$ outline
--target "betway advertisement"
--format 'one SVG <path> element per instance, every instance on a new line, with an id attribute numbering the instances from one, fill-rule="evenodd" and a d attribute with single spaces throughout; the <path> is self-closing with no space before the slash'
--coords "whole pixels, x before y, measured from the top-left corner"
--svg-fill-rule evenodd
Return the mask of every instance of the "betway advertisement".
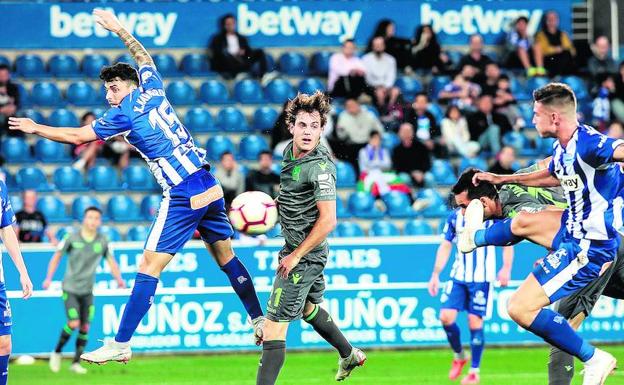
<path id="1" fill-rule="evenodd" d="M 439 237 L 394 237 L 363 239 L 333 239 L 325 276 L 327 284 L 324 305 L 353 344 L 364 347 L 422 347 L 446 344 L 446 337 L 437 318 L 441 298 L 429 296 L 426 286 L 434 261 Z M 153 305 L 139 326 L 132 340 L 136 352 L 255 350 L 246 312 L 226 279 L 200 242 L 191 242 L 172 261 L 163 274 Z M 60 288 L 65 262 L 61 263 L 50 290 L 43 290 L 41 286 L 53 249 L 47 246 L 37 247 L 27 246 L 23 251 L 35 288 L 35 297 L 25 301 L 19 297 L 19 281 L 16 271 L 7 258 L 4 267 L 13 316 L 13 349 L 15 353 L 47 353 L 54 347 L 61 329 L 66 322 Z M 498 287 L 493 291 L 485 325 L 486 339 L 490 344 L 516 344 L 539 343 L 538 339 L 515 324 L 506 313 L 506 303 L 519 283 L 531 270 L 535 259 L 545 256 L 543 249 L 525 242 L 516 246 L 512 285 L 506 288 Z M 118 290 L 107 265 L 103 260 L 96 275 L 95 317 L 90 330 L 89 349 L 98 347 L 97 340 L 115 336 L 130 289 Z M 251 273 L 263 307 L 268 301 L 281 241 L 271 240 L 262 245 L 235 245 L 235 251 Z M 603 297 L 582 328 L 583 335 L 593 340 L 622 341 L 624 326 L 624 303 Z M 119 262 L 124 280 L 131 286 L 142 256 L 141 244 L 131 243 L 113 244 L 115 258 Z M 330 348 L 306 322 L 296 321 L 289 328 L 287 345 L 292 349 Z M 468 336 L 465 316 L 459 316 L 459 324 Z M 452 259 L 442 277 L 447 278 Z"/>
<path id="2" fill-rule="evenodd" d="M 323 1 L 302 0 L 298 1 L 257 1 L 241 2 L 223 1 L 147 3 L 119 3 L 105 8 L 113 10 L 120 20 L 147 48 L 206 47 L 211 36 L 218 31 L 219 17 L 229 13 L 234 14 L 238 21 L 238 32 L 250 38 L 251 44 L 257 47 L 335 46 L 347 38 L 354 38 L 359 45 L 366 44 L 380 19 L 391 19 L 397 24 L 397 35 L 411 38 L 419 24 L 431 24 L 437 33 L 442 44 L 465 45 L 470 35 L 477 33 L 482 34 L 487 44 L 498 44 L 517 17 L 523 15 L 529 17 L 529 31 L 536 32 L 545 10 L 553 9 L 559 13 L 562 28 L 569 31 L 571 24 L 571 0 L 530 1 L 504 0 L 493 2 L 468 2 L 456 0 L 426 2 L 413 0 Z M 123 48 L 116 38 L 95 23 L 90 14 L 95 4 L 46 2 L 39 4 L 3 3 L 0 15 L 0 32 L 11 39 L 0 39 L 0 48 Z M 25 19 L 38 28 L 23 28 Z"/>

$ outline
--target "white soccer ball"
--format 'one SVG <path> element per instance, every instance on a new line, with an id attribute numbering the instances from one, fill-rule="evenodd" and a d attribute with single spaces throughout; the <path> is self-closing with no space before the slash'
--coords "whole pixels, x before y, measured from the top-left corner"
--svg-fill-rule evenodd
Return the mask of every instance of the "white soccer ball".
<path id="1" fill-rule="evenodd" d="M 232 225 L 236 230 L 252 235 L 264 234 L 274 227 L 277 221 L 278 214 L 276 205 L 274 201 L 270 196 L 263 192 L 257 191 L 248 191 L 237 196 L 232 202 L 229 213 L 229 217 Z"/>

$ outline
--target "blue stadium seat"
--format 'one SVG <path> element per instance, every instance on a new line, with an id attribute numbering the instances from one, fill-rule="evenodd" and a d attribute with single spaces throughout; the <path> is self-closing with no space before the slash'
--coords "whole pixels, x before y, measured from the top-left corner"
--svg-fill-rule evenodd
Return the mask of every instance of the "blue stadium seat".
<path id="1" fill-rule="evenodd" d="M 93 112 L 97 119 L 103 116 L 107 110 L 106 108 L 102 107 L 96 107 L 90 110 Z"/>
<path id="2" fill-rule="evenodd" d="M 59 198 L 53 196 L 47 195 L 49 196 L 43 196 L 38 199 L 36 204 L 37 210 L 43 214 L 47 221 L 54 223 L 63 222 L 70 220 L 69 219 L 66 213 L 65 207 L 63 203 Z"/>
<path id="3" fill-rule="evenodd" d="M 584 80 L 577 76 L 570 75 L 562 77 L 561 82 L 569 85 L 575 93 L 577 100 L 581 101 L 589 99 L 590 96 L 588 91 L 587 86 L 584 81 Z"/>
<path id="4" fill-rule="evenodd" d="M 213 79 L 205 82 L 201 84 L 199 92 L 201 101 L 210 105 L 215 104 L 226 104 L 233 103 L 228 90 L 225 84 L 218 80 Z"/>
<path id="5" fill-rule="evenodd" d="M 92 207 L 96 207 L 102 210 L 102 207 L 100 203 L 97 199 L 92 196 L 88 195 L 78 195 L 72 203 L 72 216 L 75 220 L 82 221 L 84 214 L 85 209 Z"/>
<path id="6" fill-rule="evenodd" d="M 549 79 L 545 77 L 531 77 L 527 79 L 526 85 L 526 89 L 527 93 L 532 94 L 534 90 L 544 86 L 550 82 L 550 79 Z"/>
<path id="7" fill-rule="evenodd" d="M 304 56 L 300 53 L 291 51 L 283 53 L 279 58 L 279 66 L 280 72 L 284 73 L 288 75 L 297 75 L 301 76 L 306 74 L 307 70 L 306 65 L 306 60 Z"/>
<path id="8" fill-rule="evenodd" d="M 531 100 L 532 96 L 527 91 L 524 85 L 520 81 L 517 76 L 510 74 L 509 78 L 510 84 L 510 89 L 512 93 L 516 98 L 518 100 L 522 101 L 527 100 Z"/>
<path id="9" fill-rule="evenodd" d="M 60 91 L 57 86 L 53 83 L 49 82 L 38 82 L 33 85 L 31 93 L 31 102 L 36 105 L 40 106 L 49 107 L 54 107 L 61 106 L 65 104 Z"/>
<path id="10" fill-rule="evenodd" d="M 437 99 L 438 97 L 439 92 L 443 89 L 445 85 L 449 84 L 451 82 L 451 78 L 448 76 L 434 76 L 431 81 L 428 88 L 429 94 L 432 99 Z"/>
<path id="11" fill-rule="evenodd" d="M 84 106 L 101 105 L 105 100 L 105 98 L 100 99 L 93 87 L 89 83 L 82 81 L 78 81 L 70 84 L 66 91 L 66 98 L 69 103 L 78 106 Z"/>
<path id="12" fill-rule="evenodd" d="M 391 154 L 393 150 L 399 143 L 400 145 L 400 140 L 397 134 L 392 132 L 385 132 L 382 137 L 382 146 L 387 149 Z"/>
<path id="13" fill-rule="evenodd" d="M 128 53 L 124 53 L 118 56 L 117 56 L 113 62 L 114 63 L 125 63 L 130 65 L 134 67 L 136 67 L 136 64 L 134 60 L 130 54 Z"/>
<path id="14" fill-rule="evenodd" d="M 70 226 L 63 226 L 59 228 L 58 229 L 55 234 L 56 239 L 60 241 L 61 240 L 67 235 L 70 234 L 72 234 L 75 230 L 73 226 L 69 225 Z"/>
<path id="15" fill-rule="evenodd" d="M 155 65 L 159 73 L 164 76 L 179 76 L 180 72 L 178 68 L 174 57 L 170 54 L 160 53 L 161 54 L 156 54 L 152 56 Z"/>
<path id="16" fill-rule="evenodd" d="M 27 78 L 37 78 L 46 77 L 49 75 L 46 71 L 44 63 L 42 59 L 39 55 L 29 54 L 18 56 L 15 60 L 15 74 L 22 77 Z"/>
<path id="17" fill-rule="evenodd" d="M 441 122 L 445 115 L 445 113 L 442 109 L 439 104 L 435 102 L 430 102 L 427 108 L 429 112 L 433 114 L 438 124 Z"/>
<path id="18" fill-rule="evenodd" d="M 272 131 L 279 114 L 276 110 L 268 106 L 264 106 L 259 108 L 254 112 L 253 121 L 253 129 L 260 131 Z"/>
<path id="19" fill-rule="evenodd" d="M 533 126 L 532 122 L 533 118 L 533 107 L 532 103 L 519 103 L 518 106 L 521 116 L 525 121 L 525 127 L 531 127 Z"/>
<path id="20" fill-rule="evenodd" d="M 23 109 L 18 112 L 20 116 L 32 119 L 34 122 L 38 123 L 43 124 L 47 123 L 47 121 L 44 117 L 38 110 L 32 109 Z"/>
<path id="21" fill-rule="evenodd" d="M 239 144 L 239 153 L 242 159 L 249 160 L 256 160 L 258 156 L 261 151 L 270 149 L 266 141 L 262 136 L 256 135 L 249 135 L 242 138 Z"/>
<path id="22" fill-rule="evenodd" d="M 84 191 L 88 188 L 85 186 L 82 174 L 77 170 L 69 166 L 63 166 L 58 168 L 54 172 L 53 177 L 53 181 L 56 189 L 60 190 L 61 192 L 65 192 Z"/>
<path id="23" fill-rule="evenodd" d="M 552 155 L 553 147 L 553 145 L 556 140 L 555 138 L 542 138 L 538 136 L 536 139 L 536 148 L 539 154 L 544 155 Z"/>
<path id="24" fill-rule="evenodd" d="M 185 73 L 190 76 L 204 76 L 214 74 L 210 69 L 208 59 L 206 55 L 198 54 L 190 53 L 192 54 L 187 54 L 182 58 L 180 66 L 181 71 Z"/>
<path id="25" fill-rule="evenodd" d="M 396 79 L 395 86 L 399 88 L 404 96 L 405 100 L 413 100 L 417 93 L 422 92 L 423 88 L 421 83 L 416 78 L 407 76 L 401 76 Z"/>
<path id="26" fill-rule="evenodd" d="M 337 161 L 336 164 L 337 182 L 337 187 L 355 187 L 357 178 L 353 167 L 349 162 Z"/>
<path id="27" fill-rule="evenodd" d="M 266 237 L 270 239 L 273 238 L 283 237 L 282 232 L 282 228 L 279 222 L 277 224 L 266 233 Z"/>
<path id="28" fill-rule="evenodd" d="M 127 241 L 137 241 L 144 242 L 147 240 L 149 233 L 149 227 L 142 225 L 138 225 L 130 228 L 126 236 Z"/>
<path id="29" fill-rule="evenodd" d="M 127 196 L 123 195 L 116 195 L 111 197 L 107 205 L 107 210 L 108 214 L 112 220 L 122 222 L 136 221 L 141 219 L 139 216 L 139 210 L 136 204 L 132 199 Z"/>
<path id="30" fill-rule="evenodd" d="M 462 158 L 460 162 L 459 168 L 458 170 L 460 174 L 466 169 L 470 167 L 476 168 L 482 170 L 486 170 L 488 169 L 488 165 L 486 160 L 480 157 L 475 157 L 473 158 Z"/>
<path id="31" fill-rule="evenodd" d="M 387 214 L 391 217 L 396 218 L 407 218 L 416 216 L 416 211 L 411 207 L 410 200 L 406 194 L 398 191 L 391 191 L 383 196 L 382 199 L 385 205 L 387 210 Z"/>
<path id="32" fill-rule="evenodd" d="M 266 102 L 262 90 L 260 83 L 256 80 L 252 79 L 243 79 L 235 84 L 234 89 L 234 96 L 237 101 L 244 104 L 249 104 L 262 103 Z"/>
<path id="33" fill-rule="evenodd" d="M 35 154 L 35 158 L 39 161 L 45 163 L 54 163 L 67 162 L 72 158 L 69 155 L 69 147 L 64 144 L 46 139 L 41 138 L 37 141 L 34 149 Z"/>
<path id="34" fill-rule="evenodd" d="M 200 132 L 212 132 L 216 130 L 216 128 L 212 116 L 208 110 L 202 107 L 195 107 L 188 110 L 184 120 L 184 124 L 190 131 L 199 133 Z"/>
<path id="35" fill-rule="evenodd" d="M 154 178 L 148 168 L 144 166 L 134 165 L 130 165 L 123 170 L 123 180 L 127 189 L 134 191 L 146 191 L 150 190 L 154 187 L 153 180 Z"/>
<path id="36" fill-rule="evenodd" d="M 299 82 L 298 89 L 299 92 L 307 94 L 313 94 L 317 91 L 325 92 L 326 88 L 324 84 L 317 78 L 305 78 Z"/>
<path id="37" fill-rule="evenodd" d="M 337 237 L 364 237 L 364 232 L 360 226 L 355 222 L 346 221 L 342 221 L 337 224 L 335 232 Z"/>
<path id="38" fill-rule="evenodd" d="M 225 108 L 220 111 L 217 117 L 217 126 L 220 130 L 232 132 L 244 132 L 249 130 L 249 126 L 245 117 L 241 111 L 234 107 L 230 106 Z"/>
<path id="39" fill-rule="evenodd" d="M 427 221 L 420 219 L 412 219 L 405 224 L 404 229 L 404 235 L 414 236 L 423 235 L 433 235 L 433 230 Z"/>
<path id="40" fill-rule="evenodd" d="M 447 214 L 448 210 L 444 200 L 438 191 L 434 189 L 430 188 L 423 188 L 425 189 L 420 189 L 417 195 L 417 200 L 424 200 L 428 201 L 428 206 L 424 208 L 421 212 L 425 217 L 430 218 L 438 218 L 443 217 Z"/>
<path id="41" fill-rule="evenodd" d="M 503 145 L 513 147 L 517 153 L 521 154 L 524 149 L 529 147 L 529 142 L 527 138 L 520 132 L 511 131 L 507 133 L 503 136 L 502 141 Z"/>
<path id="42" fill-rule="evenodd" d="M 267 72 L 271 72 L 275 70 L 275 60 L 271 54 L 265 51 L 265 60 Z M 249 71 L 250 74 L 255 77 L 261 77 L 262 75 L 261 70 L 260 61 L 256 61 L 252 66 Z"/>
<path id="43" fill-rule="evenodd" d="M 76 116 L 71 110 L 65 108 L 61 108 L 53 111 L 48 118 L 47 121 L 48 124 L 55 127 L 78 127 L 80 122 Z"/>
<path id="44" fill-rule="evenodd" d="M 349 210 L 354 216 L 364 218 L 380 218 L 384 215 L 380 210 L 375 207 L 374 199 L 370 193 L 358 191 L 351 194 L 348 199 L 348 206 Z"/>
<path id="45" fill-rule="evenodd" d="M 446 53 L 446 54 L 449 58 L 453 67 L 456 68 L 459 64 L 463 55 L 463 53 L 457 50 L 449 50 L 444 52 Z"/>
<path id="46" fill-rule="evenodd" d="M 160 204 L 162 199 L 162 195 L 151 194 L 153 195 L 148 195 L 143 198 L 141 202 L 141 216 L 145 219 L 150 221 L 154 219 L 157 215 Z"/>
<path id="47" fill-rule="evenodd" d="M 214 135 L 209 138 L 206 144 L 207 157 L 210 160 L 216 161 L 219 160 L 222 154 L 227 151 L 231 152 L 235 155 L 235 147 L 233 143 L 229 137 L 224 135 Z"/>
<path id="48" fill-rule="evenodd" d="M 23 200 L 20 194 L 10 194 L 9 198 L 11 203 L 12 208 L 15 213 L 21 211 L 23 208 Z"/>
<path id="49" fill-rule="evenodd" d="M 83 57 L 81 66 L 83 74 L 88 77 L 94 78 L 98 78 L 101 70 L 103 67 L 109 65 L 109 60 L 106 56 L 99 54 L 87 54 Z M 133 64 L 131 62 L 127 64 Z"/>
<path id="50" fill-rule="evenodd" d="M 166 91 L 167 97 L 171 103 L 171 104 L 175 106 L 180 105 L 191 105 L 196 103 L 196 98 L 195 91 L 189 83 L 185 81 L 173 81 L 166 87 Z"/>
<path id="51" fill-rule="evenodd" d="M 20 101 L 20 108 L 26 108 L 31 107 L 33 103 L 32 102 L 30 93 L 23 84 L 19 83 L 16 84 L 16 85 L 19 91 Z"/>
<path id="52" fill-rule="evenodd" d="M 8 163 L 23 163 L 31 161 L 30 148 L 25 139 L 17 137 L 6 137 L 2 142 L 2 154 Z"/>
<path id="53" fill-rule="evenodd" d="M 51 57 L 48 61 L 48 72 L 53 76 L 61 78 L 70 78 L 77 77 L 81 75 L 78 63 L 74 57 L 70 55 L 64 54 L 56 54 Z"/>
<path id="54" fill-rule="evenodd" d="M 99 228 L 98 233 L 104 236 L 110 241 L 113 242 L 117 242 L 122 241 L 122 237 L 119 231 L 113 226 L 105 225 L 103 225 Z"/>
<path id="55" fill-rule="evenodd" d="M 448 185 L 453 185 L 456 181 L 456 176 L 452 166 L 449 161 L 440 159 L 433 159 L 432 166 L 430 171 L 434 177 L 437 184 Z"/>
<path id="56" fill-rule="evenodd" d="M 326 51 L 320 51 L 315 53 L 311 56 L 309 65 L 310 69 L 310 73 L 316 76 L 327 76 L 329 67 L 329 62 L 332 52 Z"/>
<path id="57" fill-rule="evenodd" d="M 379 221 L 374 221 L 369 230 L 369 236 L 375 236 L 379 237 L 384 236 L 400 236 L 400 231 L 398 228 L 393 222 L 384 220 Z"/>
<path id="58" fill-rule="evenodd" d="M 120 189 L 119 177 L 116 170 L 112 167 L 100 165 L 92 168 L 88 171 L 88 183 L 90 188 L 99 191 L 115 191 Z"/>
<path id="59" fill-rule="evenodd" d="M 16 182 L 18 186 L 21 190 L 25 190 L 30 189 L 38 191 L 51 191 L 51 188 L 47 181 L 46 177 L 43 172 L 40 168 L 32 167 L 26 167 L 19 170 L 16 175 Z"/>
<path id="60" fill-rule="evenodd" d="M 338 196 L 336 198 L 336 210 L 337 218 L 342 219 L 351 217 L 351 214 L 347 209 L 344 204 L 343 200 Z"/>
<path id="61" fill-rule="evenodd" d="M 264 90 L 266 99 L 273 103 L 283 104 L 286 100 L 291 99 L 295 96 L 295 91 L 289 81 L 279 78 L 273 80 L 266 86 Z"/>

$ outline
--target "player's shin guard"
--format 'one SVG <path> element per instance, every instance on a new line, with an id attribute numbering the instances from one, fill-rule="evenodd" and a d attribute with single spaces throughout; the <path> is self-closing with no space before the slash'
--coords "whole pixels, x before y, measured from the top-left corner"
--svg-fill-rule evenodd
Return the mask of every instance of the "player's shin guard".
<path id="1" fill-rule="evenodd" d="M 470 329 L 471 339 L 470 343 L 471 349 L 471 368 L 478 369 L 480 366 L 481 359 L 485 344 L 483 329 Z"/>
<path id="2" fill-rule="evenodd" d="M 138 325 L 151 306 L 158 282 L 158 278 L 142 273 L 137 273 L 134 286 L 132 293 L 124 310 L 119 329 L 115 338 L 115 342 L 128 342 L 131 338 Z"/>
<path id="3" fill-rule="evenodd" d="M 9 359 L 10 355 L 6 355 L 4 356 L 0 356 L 0 385 L 6 385 L 8 380 L 8 371 Z"/>
<path id="4" fill-rule="evenodd" d="M 476 231 L 475 236 L 475 244 L 480 247 L 489 245 L 500 246 L 505 246 L 517 243 L 524 239 L 513 234 L 511 230 L 511 223 L 512 219 L 505 219 L 505 220 L 496 222 L 491 226 L 485 229 Z"/>
<path id="5" fill-rule="evenodd" d="M 66 324 L 63 328 L 57 344 L 55 350 L 56 353 L 61 353 L 62 349 L 67 342 L 71 336 L 73 329 Z"/>
<path id="6" fill-rule="evenodd" d="M 75 354 L 74 356 L 73 363 L 80 362 L 80 357 L 84 351 L 86 345 L 88 340 L 88 334 L 85 332 L 81 331 L 78 336 L 76 340 Z"/>
<path id="7" fill-rule="evenodd" d="M 270 341 L 264 341 L 262 355 L 257 374 L 256 385 L 274 385 L 285 360 L 285 341 L 274 340 Z"/>
<path id="8" fill-rule="evenodd" d="M 593 346 L 581 338 L 568 323 L 565 318 L 558 313 L 545 308 L 540 310 L 537 316 L 533 322 L 527 329 L 542 338 L 547 342 L 556 347 L 570 354 L 575 356 L 584 362 L 588 360 L 593 356 L 595 349 Z"/>
<path id="9" fill-rule="evenodd" d="M 447 336 L 450 345 L 453 351 L 458 355 L 462 354 L 462 348 L 460 336 L 460 330 L 456 323 L 453 323 L 449 325 L 443 325 L 443 328 Z"/>
<path id="10" fill-rule="evenodd" d="M 352 347 L 344 335 L 333 321 L 329 313 L 318 305 L 315 305 L 315 308 L 304 320 L 312 326 L 316 332 L 335 348 L 336 348 L 342 358 L 347 358 L 351 353 Z"/>
<path id="11" fill-rule="evenodd" d="M 227 275 L 232 287 L 240 299 L 252 320 L 263 315 L 263 314 L 253 283 L 252 279 L 246 268 L 240 260 L 235 255 L 234 258 L 222 267 L 221 268 Z"/>
<path id="12" fill-rule="evenodd" d="M 571 355 L 555 347 L 551 347 L 549 358 L 548 367 L 549 385 L 570 385 L 574 374 L 574 357 Z"/>

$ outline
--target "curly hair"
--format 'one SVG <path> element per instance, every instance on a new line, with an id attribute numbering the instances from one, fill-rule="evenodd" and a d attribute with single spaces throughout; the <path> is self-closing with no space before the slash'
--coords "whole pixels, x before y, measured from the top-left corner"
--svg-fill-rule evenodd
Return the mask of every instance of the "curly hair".
<path id="1" fill-rule="evenodd" d="M 138 87 L 139 81 L 137 71 L 130 65 L 126 63 L 120 62 L 112 65 L 103 67 L 101 71 L 99 76 L 101 80 L 105 82 L 109 82 L 115 80 L 113 79 L 118 78 L 124 81 L 133 81 Z"/>
<path id="2" fill-rule="evenodd" d="M 297 115 L 300 111 L 311 113 L 316 111 L 320 114 L 321 122 L 321 127 L 324 127 L 327 121 L 327 116 L 331 110 L 330 98 L 325 94 L 317 90 L 313 95 L 298 93 L 296 97 L 289 101 L 285 108 L 286 115 L 285 119 L 287 126 L 293 126 L 295 123 Z"/>

